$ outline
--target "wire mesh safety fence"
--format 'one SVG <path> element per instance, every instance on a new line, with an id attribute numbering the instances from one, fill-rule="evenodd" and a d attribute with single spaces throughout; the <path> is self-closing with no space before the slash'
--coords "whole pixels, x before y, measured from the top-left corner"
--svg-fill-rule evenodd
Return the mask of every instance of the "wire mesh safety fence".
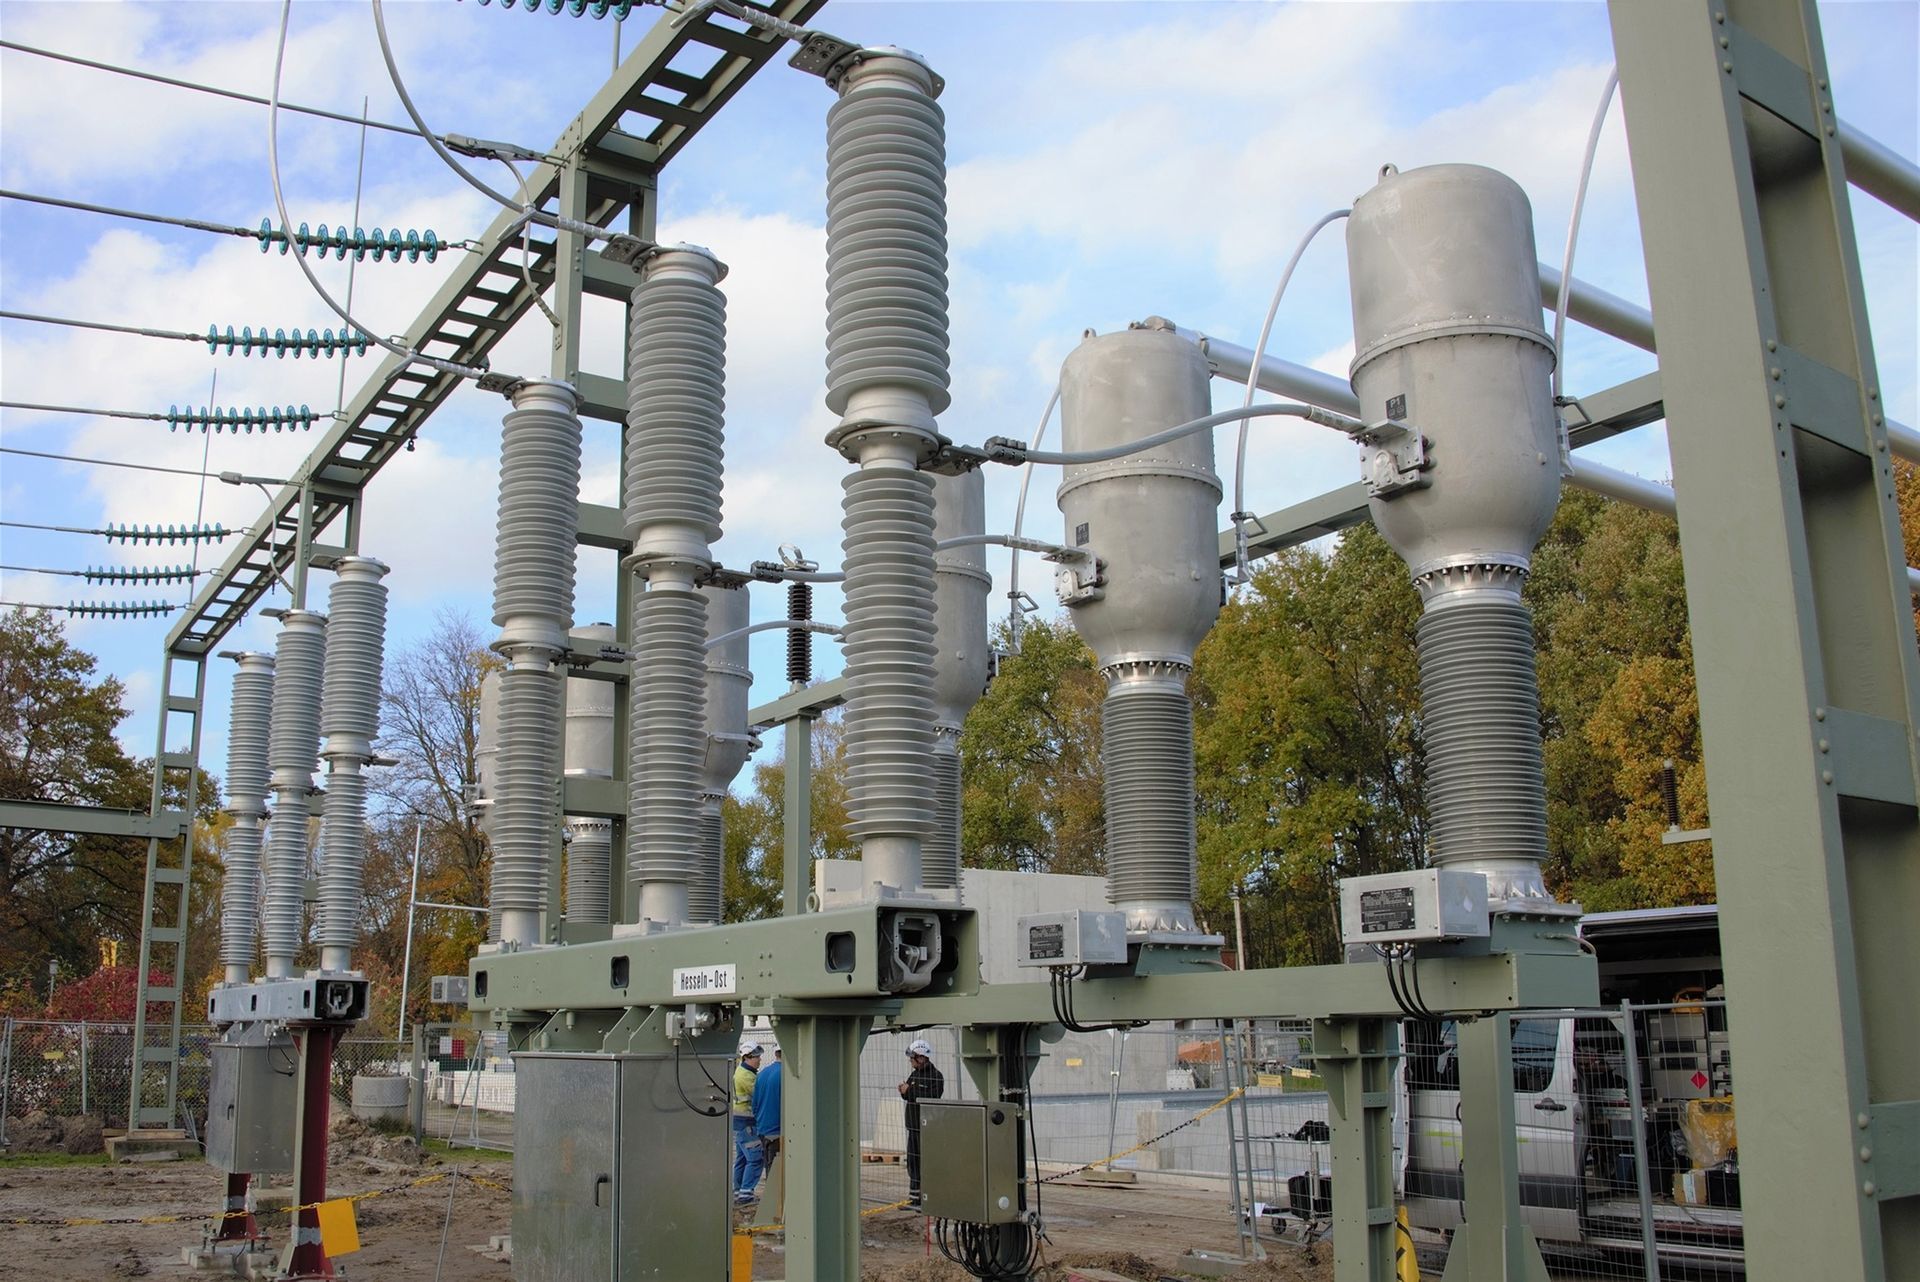
<path id="1" fill-rule="evenodd" d="M 1556 1277 L 1645 1282 L 1740 1269 L 1742 1258 L 1738 1146 L 1724 1000 L 1703 997 L 1664 1004 L 1513 1014 L 1513 1087 L 1522 1210 Z M 1314 1070 L 1310 1029 L 1301 1023 L 1245 1021 L 1063 1034 L 1043 1045 L 1030 1096 L 1031 1151 L 1044 1188 L 1064 1191 L 1117 1182 L 1175 1190 L 1253 1254 L 1325 1236 L 1330 1228 L 1331 1152 L 1327 1097 Z M 416 1137 L 473 1147 L 512 1149 L 515 1075 L 503 1035 L 469 1022 L 421 1026 L 404 1044 L 387 1037 L 349 1037 L 335 1051 L 333 1093 L 345 1106 L 357 1076 L 408 1076 L 409 1121 Z M 49 1143 L 46 1118 L 92 1117 L 108 1129 L 124 1126 L 134 1056 L 129 1025 L 9 1020 L 0 1025 L 0 1143 Z M 1396 1172 L 1425 1267 L 1437 1266 L 1464 1216 L 1458 1042 L 1452 1021 L 1406 1021 L 1396 1089 Z M 954 1028 L 870 1036 L 860 1067 L 862 1195 L 869 1209 L 903 1201 L 908 1194 L 907 1047 L 924 1038 L 948 1099 L 978 1098 Z M 179 1126 L 195 1138 L 204 1134 L 214 1028 L 187 1025 L 181 1034 Z M 753 1037 L 777 1046 L 777 1031 Z"/>

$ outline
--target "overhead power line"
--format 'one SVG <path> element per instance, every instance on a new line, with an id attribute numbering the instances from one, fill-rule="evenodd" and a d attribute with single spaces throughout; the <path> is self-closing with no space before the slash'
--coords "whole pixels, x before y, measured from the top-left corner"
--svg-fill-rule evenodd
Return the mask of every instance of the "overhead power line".
<path id="1" fill-rule="evenodd" d="M 267 98 L 127 67 L 27 45 L 14 41 L 0 39 L 0 48 L 158 84 L 199 92 L 264 107 L 271 106 Z M 361 118 L 350 114 L 281 102 L 281 110 L 357 125 L 362 123 Z M 414 128 L 369 119 L 365 122 L 368 127 L 416 138 L 420 137 Z M 542 160 L 558 160 L 544 153 L 536 153 Z"/>
<path id="2" fill-rule="evenodd" d="M 322 259 L 331 254 L 344 260 L 350 252 L 357 262 L 370 254 L 375 261 L 416 261 L 423 256 L 430 262 L 436 261 L 440 250 L 448 248 L 472 249 L 478 247 L 476 241 L 444 242 L 431 230 L 383 231 L 377 227 L 369 232 L 357 226 L 350 231 L 343 225 L 331 232 L 323 222 L 316 234 L 303 221 L 297 230 L 275 229 L 270 220 L 263 220 L 257 229 L 177 216 L 166 215 L 32 193 L 0 189 L 0 198 L 220 234 L 257 241 L 263 253 L 277 243 L 284 255 L 290 248 L 303 255 L 316 250 Z"/>
<path id="3" fill-rule="evenodd" d="M 94 458 L 0 446 L 0 453 L 13 454 L 67 462 L 141 470 L 215 479 L 234 485 L 282 485 L 288 482 L 282 478 L 246 475 L 233 471 L 214 472 L 116 460 Z"/>
<path id="4" fill-rule="evenodd" d="M 180 605 L 161 602 L 119 604 L 109 603 L 48 603 L 0 601 L 0 607 L 36 610 L 63 611 L 74 617 L 109 618 L 136 618 L 161 616 L 182 608 Z"/>
<path id="5" fill-rule="evenodd" d="M 83 578 L 91 584 L 168 583 L 184 582 L 208 573 L 188 566 L 156 567 L 89 567 L 84 570 L 68 570 L 0 564 L 0 571 Z"/>
<path id="6" fill-rule="evenodd" d="M 229 324 L 223 334 L 217 325 L 210 325 L 205 334 L 114 324 L 110 323 L 0 310 L 0 318 L 165 339 L 205 343 L 211 353 L 218 353 L 223 346 L 228 354 L 301 356 L 364 355 L 369 344 L 378 341 L 364 331 L 350 332 L 343 328 L 337 337 L 332 329 L 316 331 L 310 328 L 303 335 L 297 325 L 290 330 L 276 330 L 270 335 L 264 325 L 257 334 L 248 326 L 237 336 Z"/>

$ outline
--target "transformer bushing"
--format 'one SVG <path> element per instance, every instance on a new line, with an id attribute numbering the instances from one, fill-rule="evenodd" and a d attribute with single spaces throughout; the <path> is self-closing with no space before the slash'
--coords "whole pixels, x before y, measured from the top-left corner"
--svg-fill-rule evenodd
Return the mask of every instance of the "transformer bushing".
<path id="1" fill-rule="evenodd" d="M 569 776 L 603 779 L 612 778 L 615 701 L 615 687 L 608 681 L 575 676 L 567 678 L 564 732 L 564 773 Z M 567 836 L 565 917 L 571 923 L 603 925 L 611 922 L 611 822 L 602 818 L 568 815 L 565 821 Z M 578 641 L 609 643 L 617 634 L 612 625 L 596 623 L 574 630 Z"/>
<path id="2" fill-rule="evenodd" d="M 935 889 L 959 887 L 961 863 L 961 764 L 958 741 L 966 715 L 984 693 L 991 671 L 988 633 L 988 605 L 992 582 L 983 542 L 935 550 L 935 642 L 937 650 L 934 669 L 935 741 L 932 762 L 936 818 L 923 850 L 923 885 Z M 935 543 L 985 534 L 985 477 L 977 470 L 954 476 L 935 476 Z"/>
<path id="3" fill-rule="evenodd" d="M 1096 583 L 1064 570 L 1060 592 L 1079 634 L 1093 650 L 1108 688 L 1101 712 L 1108 892 L 1132 934 L 1197 934 L 1192 905 L 1196 885 L 1195 794 L 1191 701 L 1186 688 L 1195 650 L 1215 621 L 1221 601 L 1217 511 L 1223 489 L 1214 471 L 1211 435 L 1203 432 L 1103 463 L 1067 465 L 1058 493 L 1069 545 L 1096 549 L 1105 570 Z M 1079 451 L 1122 444 L 1210 413 L 1208 365 L 1197 345 L 1165 328 L 1139 328 L 1086 338 L 1062 365 L 1060 406 L 1063 449 Z"/>
<path id="4" fill-rule="evenodd" d="M 566 652 L 573 610 L 581 441 L 576 392 L 565 383 L 543 381 L 518 384 L 510 393 L 512 409 L 504 416 L 496 549 L 494 621 L 503 631 L 492 647 L 507 660 L 499 681 L 497 754 L 493 764 L 497 787 L 489 822 L 493 854 L 491 909 L 498 912 L 500 942 L 508 948 L 540 943 L 540 918 L 548 907 L 547 879 L 556 814 L 555 782 L 559 760 L 563 691 L 554 661 Z"/>
<path id="5" fill-rule="evenodd" d="M 1356 346 L 1351 378 L 1372 432 L 1366 465 L 1373 522 L 1408 565 L 1425 607 L 1417 632 L 1433 864 L 1485 874 L 1495 906 L 1552 904 L 1540 871 L 1546 852 L 1546 810 L 1537 680 L 1530 612 L 1520 597 L 1533 552 L 1557 505 L 1561 471 L 1558 428 L 1549 385 L 1555 355 L 1542 322 L 1530 205 L 1517 183 L 1492 169 L 1441 164 L 1401 173 L 1388 166 L 1375 187 L 1355 201 L 1347 232 Z"/>
<path id="6" fill-rule="evenodd" d="M 720 535 L 724 397 L 725 301 L 717 286 L 725 270 L 713 256 L 696 247 L 674 247 L 650 257 L 632 297 L 629 326 L 625 525 L 633 550 L 628 562 L 639 580 L 632 604 L 627 859 L 639 920 L 677 926 L 690 920 L 690 901 L 701 878 L 697 808 L 706 749 L 706 600 L 695 585 L 714 566 L 709 544 Z"/>
<path id="7" fill-rule="evenodd" d="M 733 781 L 758 743 L 747 725 L 752 674 L 749 664 L 749 638 L 743 631 L 751 621 L 747 589 L 708 584 L 701 589 L 706 602 L 707 633 L 706 666 L 706 746 L 696 816 L 699 854 L 698 877 L 693 886 L 688 915 L 695 922 L 719 922 L 722 918 L 725 857 L 723 803 Z M 734 632 L 741 633 L 714 646 L 713 639 Z"/>
<path id="8" fill-rule="evenodd" d="M 861 844 L 864 882 L 911 892 L 923 886 L 922 845 L 934 826 L 934 791 L 928 766 L 933 751 L 934 481 L 918 470 L 943 443 L 934 418 L 949 405 L 944 119 L 935 99 L 942 83 L 918 57 L 892 48 L 858 52 L 828 80 L 840 96 L 828 115 L 828 407 L 843 418 L 826 440 L 859 468 L 843 481 L 844 653 L 848 692 L 845 716 L 849 831 Z"/>
<path id="9" fill-rule="evenodd" d="M 271 770 L 269 753 L 274 671 L 273 656 L 247 651 L 236 656 L 238 665 L 233 682 L 226 785 L 229 811 L 235 819 L 224 846 L 221 929 L 221 956 L 226 984 L 244 983 L 249 979 L 256 946 L 263 825 Z"/>
<path id="10" fill-rule="evenodd" d="M 329 598 L 321 729 L 326 737 L 320 754 L 328 763 L 327 789 L 323 804 L 320 916 L 321 969 L 342 972 L 351 968 L 353 947 L 359 942 L 363 912 L 362 875 L 366 850 L 366 769 L 378 734 L 387 604 L 386 565 L 374 559 L 355 556 L 341 559 Z"/>
<path id="11" fill-rule="evenodd" d="M 274 805 L 266 852 L 265 946 L 268 978 L 292 976 L 295 955 L 299 946 L 309 851 L 308 824 L 319 743 L 327 618 L 313 611 L 289 610 L 282 616 L 276 654 L 269 737 L 269 758 Z"/>

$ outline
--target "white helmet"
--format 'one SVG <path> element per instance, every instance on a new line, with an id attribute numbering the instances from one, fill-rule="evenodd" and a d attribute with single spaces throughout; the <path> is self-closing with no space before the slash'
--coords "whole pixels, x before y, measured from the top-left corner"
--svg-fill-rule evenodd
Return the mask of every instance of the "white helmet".
<path id="1" fill-rule="evenodd" d="M 743 1059 L 763 1055 L 763 1048 L 759 1042 L 745 1042 L 739 1048 L 739 1058 Z"/>
<path id="2" fill-rule="evenodd" d="M 933 1049 L 929 1043 L 923 1039 L 916 1039 L 909 1046 L 906 1052 L 907 1056 L 918 1056 L 931 1058 Z"/>

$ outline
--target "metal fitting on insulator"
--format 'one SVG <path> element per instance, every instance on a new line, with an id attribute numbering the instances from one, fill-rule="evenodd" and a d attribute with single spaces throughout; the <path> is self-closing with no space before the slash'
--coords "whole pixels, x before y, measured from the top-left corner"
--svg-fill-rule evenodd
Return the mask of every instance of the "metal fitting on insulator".
<path id="1" fill-rule="evenodd" d="M 812 681 L 811 632 L 795 627 L 787 632 L 786 676 L 791 684 L 804 686 Z M 788 586 L 788 618 L 792 620 L 812 620 L 812 586 L 803 582 L 791 582 Z"/>

